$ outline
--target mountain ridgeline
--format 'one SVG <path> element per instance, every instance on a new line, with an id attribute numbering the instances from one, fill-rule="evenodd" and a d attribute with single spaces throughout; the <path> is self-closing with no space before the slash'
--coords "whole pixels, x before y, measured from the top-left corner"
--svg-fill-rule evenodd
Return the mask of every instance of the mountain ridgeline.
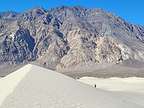
<path id="1" fill-rule="evenodd" d="M 10 12 L 6 12 L 0 13 L 0 63 L 1 65 L 5 64 L 14 65 L 26 63 L 33 62 L 40 64 L 52 69 L 63 69 L 83 64 L 87 65 L 90 64 L 102 64 L 106 63 L 111 64 L 118 64 L 122 63 L 126 61 L 137 61 L 144 62 L 144 27 L 139 25 L 130 24 L 121 18 L 113 15 L 101 9 L 89 9 L 78 7 L 60 7 L 47 10 L 40 8 L 35 8 L 22 13 Z"/>

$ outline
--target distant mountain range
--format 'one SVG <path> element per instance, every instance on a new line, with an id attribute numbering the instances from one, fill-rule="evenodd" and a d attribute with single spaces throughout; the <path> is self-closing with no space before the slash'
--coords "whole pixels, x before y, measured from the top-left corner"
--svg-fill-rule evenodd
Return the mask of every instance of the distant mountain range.
<path id="1" fill-rule="evenodd" d="M 144 26 L 137 25 L 131 24 L 127 22 L 121 18 L 105 11 L 101 9 L 88 9 L 80 7 L 64 7 L 55 8 L 47 10 L 40 8 L 35 8 L 22 13 L 10 12 L 6 12 L 0 13 L 0 65 L 14 65 L 23 64 L 27 63 L 32 62 L 39 64 L 52 69 L 57 69 L 59 70 L 67 68 L 74 67 L 79 65 L 100 64 L 120 64 L 127 61 L 132 62 L 138 61 L 139 62 L 144 62 Z"/>

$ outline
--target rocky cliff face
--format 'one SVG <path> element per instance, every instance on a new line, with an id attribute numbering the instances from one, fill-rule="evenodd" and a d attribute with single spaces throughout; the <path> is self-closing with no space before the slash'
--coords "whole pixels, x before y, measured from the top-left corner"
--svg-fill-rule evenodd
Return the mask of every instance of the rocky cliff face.
<path id="1" fill-rule="evenodd" d="M 100 9 L 87 9 L 79 7 L 62 7 L 58 8 L 47 10 L 41 8 L 37 8 L 21 13 L 9 12 L 0 14 L 0 64 L 20 64 L 30 62 L 36 62 L 47 67 L 54 69 L 62 69 L 71 67 L 82 64 L 98 64 L 109 63 L 116 64 L 121 63 L 127 60 L 135 60 L 143 62 L 144 60 L 144 27 L 142 26 L 130 24 L 125 21 L 119 17 L 115 16 Z"/>

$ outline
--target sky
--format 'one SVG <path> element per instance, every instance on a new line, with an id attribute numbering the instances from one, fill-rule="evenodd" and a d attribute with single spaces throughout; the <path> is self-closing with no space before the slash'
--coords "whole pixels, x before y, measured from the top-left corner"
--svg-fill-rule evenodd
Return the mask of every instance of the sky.
<path id="1" fill-rule="evenodd" d="M 127 21 L 131 23 L 137 24 L 144 25 L 144 0 L 0 0 L 0 11 L 11 11 L 22 12 L 32 8 L 38 7 L 42 7 L 46 9 L 47 9 L 60 6 L 80 6 L 88 8 L 101 8 L 109 12 L 113 13 L 113 14 L 121 17 Z"/>

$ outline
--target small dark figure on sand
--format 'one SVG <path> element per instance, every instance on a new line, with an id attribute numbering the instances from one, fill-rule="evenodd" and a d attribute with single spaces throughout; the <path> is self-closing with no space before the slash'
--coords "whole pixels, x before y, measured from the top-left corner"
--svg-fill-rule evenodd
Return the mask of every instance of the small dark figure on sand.
<path id="1" fill-rule="evenodd" d="M 96 84 L 94 86 L 96 89 Z"/>

